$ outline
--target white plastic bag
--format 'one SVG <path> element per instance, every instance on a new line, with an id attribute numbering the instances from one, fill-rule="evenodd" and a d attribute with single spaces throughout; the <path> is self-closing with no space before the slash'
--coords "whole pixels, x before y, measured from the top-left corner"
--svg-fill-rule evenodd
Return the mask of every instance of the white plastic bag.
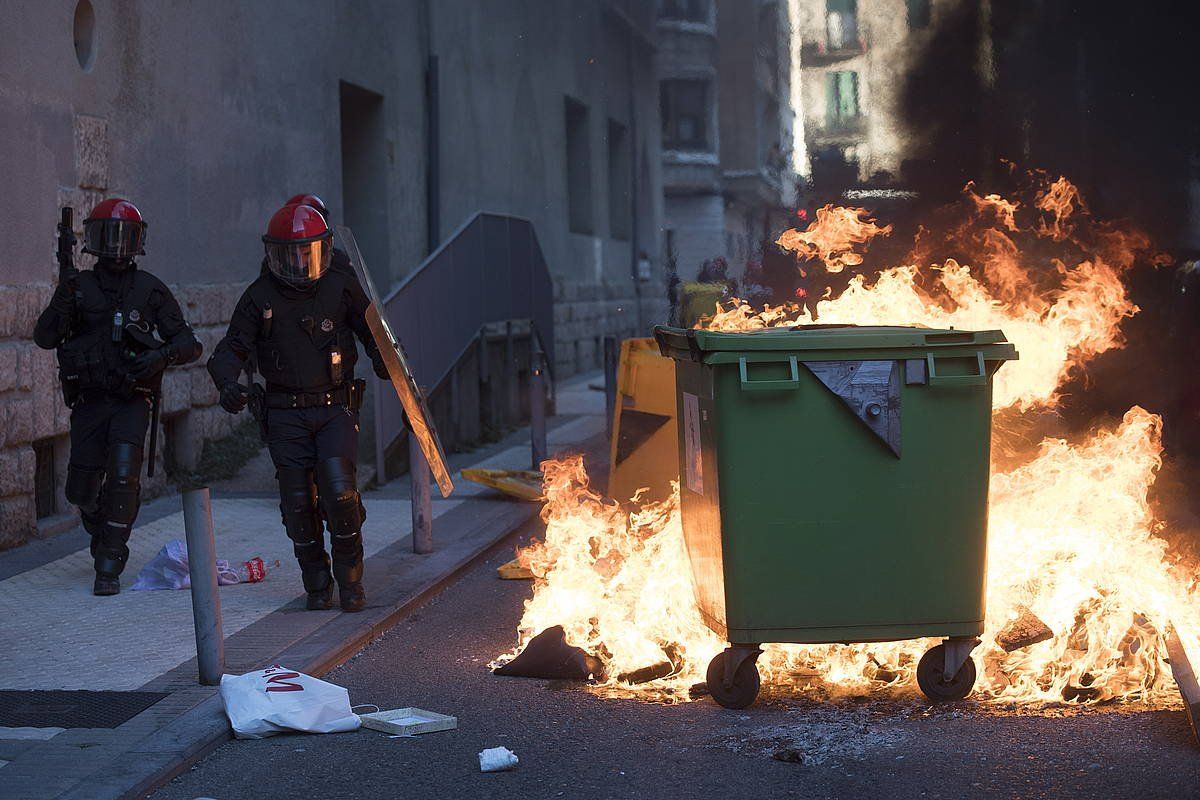
<path id="1" fill-rule="evenodd" d="M 190 588 L 190 575 L 186 544 L 181 540 L 171 540 L 159 552 L 139 573 L 131 590 L 186 589 Z M 218 584 L 223 586 L 239 583 L 241 579 L 236 571 L 232 568 L 227 560 L 221 559 L 216 562 L 218 574 Z"/>
<path id="2" fill-rule="evenodd" d="M 225 709 L 237 738 L 257 739 L 288 731 L 315 733 L 333 733 L 357 730 L 361 721 L 351 710 L 347 689 L 278 665 L 274 665 L 266 669 L 237 676 L 225 674 L 221 677 L 220 693 Z"/>

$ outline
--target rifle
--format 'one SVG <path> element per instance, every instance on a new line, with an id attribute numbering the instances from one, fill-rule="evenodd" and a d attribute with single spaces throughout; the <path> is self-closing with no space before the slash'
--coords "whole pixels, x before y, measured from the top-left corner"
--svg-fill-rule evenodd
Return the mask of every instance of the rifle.
<path id="1" fill-rule="evenodd" d="M 64 206 L 61 210 L 61 218 L 57 228 L 58 233 L 57 258 L 59 265 L 59 284 L 66 287 L 73 292 L 78 272 L 74 264 L 74 247 L 76 243 L 76 239 L 73 229 L 73 208 Z"/>

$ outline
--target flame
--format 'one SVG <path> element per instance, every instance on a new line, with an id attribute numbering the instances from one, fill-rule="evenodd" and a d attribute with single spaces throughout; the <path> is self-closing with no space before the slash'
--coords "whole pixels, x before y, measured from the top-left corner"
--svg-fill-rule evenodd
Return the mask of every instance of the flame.
<path id="1" fill-rule="evenodd" d="M 852 277 L 846 290 L 838 298 L 819 301 L 816 308 L 821 323 L 871 325 L 887 319 L 892 324 L 921 325 L 934 328 L 1002 329 L 1010 340 L 1017 343 L 1022 359 L 1005 366 L 996 376 L 994 392 L 996 407 L 1017 406 L 1024 410 L 1040 404 L 1053 405 L 1057 400 L 1056 389 L 1082 362 L 1121 344 L 1120 322 L 1137 311 L 1128 298 L 1118 272 L 1098 258 L 1061 271 L 1061 285 L 1046 298 L 1031 296 L 1021 302 L 1005 305 L 965 266 L 952 259 L 924 271 L 909 265 L 885 270 L 872 285 L 860 274 Z M 768 327 L 810 324 L 817 322 L 806 307 L 793 304 L 756 310 L 737 299 L 724 303 L 706 327 L 718 330 L 744 330 Z"/>
<path id="2" fill-rule="evenodd" d="M 816 211 L 815 220 L 803 231 L 792 229 L 784 232 L 776 243 L 785 249 L 796 252 L 799 256 L 808 259 L 820 258 L 830 273 L 838 273 L 848 266 L 855 266 L 863 263 L 863 256 L 855 250 L 855 246 L 868 243 L 877 236 L 890 234 L 892 226 L 877 226 L 866 209 L 827 205 Z"/>
<path id="3" fill-rule="evenodd" d="M 1060 177 L 1037 196 L 1036 207 L 1047 213 L 1049 220 L 1043 219 L 1039 224 L 1039 233 L 1050 237 L 1055 241 L 1062 241 L 1070 235 L 1072 230 L 1070 219 L 1077 210 L 1085 210 L 1080 192 L 1073 184 L 1064 177 Z"/>
<path id="4" fill-rule="evenodd" d="M 1089 703 L 1114 700 L 1166 705 L 1177 700 L 1166 659 L 1165 633 L 1174 624 L 1188 650 L 1199 652 L 1193 632 L 1200 631 L 1200 593 L 1192 573 L 1168 550 L 1147 496 L 1161 462 L 1161 419 L 1137 405 L 1117 424 L 1104 425 L 1075 441 L 1050 437 L 1030 447 L 1019 424 L 995 426 L 995 450 L 1020 455 L 1003 472 L 992 467 L 986 630 L 973 655 L 980 668 L 974 697 L 996 701 Z M 828 291 L 813 313 L 794 303 L 756 308 L 735 299 L 723 305 L 707 325 L 724 331 L 811 323 L 892 324 L 1003 330 L 1022 355 L 996 373 L 993 408 L 1017 416 L 1054 409 L 1065 381 L 1098 354 L 1122 345 L 1121 323 L 1135 312 L 1121 278 L 1140 256 L 1157 260 L 1143 235 L 1091 219 L 1076 189 L 1063 178 L 1037 193 L 1032 203 L 964 191 L 969 223 L 954 229 L 954 240 L 974 247 L 981 269 L 949 257 L 927 267 L 904 265 L 882 271 L 872 279 L 856 274 L 836 298 Z M 546 537 L 520 554 L 536 578 L 520 624 L 517 652 L 539 631 L 561 623 L 570 642 L 603 659 L 608 673 L 595 691 L 665 700 L 687 699 L 687 686 L 702 680 L 707 661 L 726 645 L 702 623 L 695 602 L 678 507 L 678 489 L 662 503 L 619 505 L 590 487 L 581 457 L 546 462 Z M 862 692 L 915 684 L 915 664 L 932 640 L 857 645 L 769 645 L 758 662 L 765 686 L 774 691 Z M 666 661 L 671 675 L 634 686 L 621 676 Z M 1061 251 L 1037 261 L 1022 252 L 1020 241 L 1060 242 Z M 1013 646 L 1011 630 L 1023 624 L 1041 628 L 1037 643 Z M 1004 269 L 986 266 L 989 252 L 998 252 L 995 235 L 1003 236 Z M 829 216 L 862 219 L 862 209 L 823 210 Z M 1029 208 L 1036 218 L 1022 226 L 1022 208 Z M 808 242 L 793 230 L 783 240 Z"/>

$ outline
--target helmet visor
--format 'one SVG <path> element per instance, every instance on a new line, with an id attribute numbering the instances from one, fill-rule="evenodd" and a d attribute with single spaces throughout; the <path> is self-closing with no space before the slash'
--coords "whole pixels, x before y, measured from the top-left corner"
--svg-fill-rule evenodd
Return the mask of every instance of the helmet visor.
<path id="1" fill-rule="evenodd" d="M 266 241 L 265 246 L 268 267 L 273 274 L 286 284 L 298 287 L 309 287 L 329 269 L 332 253 L 332 236 L 325 236 L 320 238 L 306 241 L 294 242 Z"/>
<path id="2" fill-rule="evenodd" d="M 146 226 L 144 222 L 118 219 L 91 219 L 84 222 L 84 251 L 98 256 L 119 259 L 127 259 L 143 254 L 146 235 Z"/>

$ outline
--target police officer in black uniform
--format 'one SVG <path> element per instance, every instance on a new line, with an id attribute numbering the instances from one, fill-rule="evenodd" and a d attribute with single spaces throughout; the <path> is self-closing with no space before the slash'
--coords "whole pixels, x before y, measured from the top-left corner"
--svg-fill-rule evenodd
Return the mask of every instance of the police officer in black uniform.
<path id="1" fill-rule="evenodd" d="M 364 608 L 362 525 L 365 515 L 356 484 L 358 412 L 366 382 L 354 379 L 357 337 L 381 378 L 388 373 L 364 318 L 369 300 L 351 269 L 332 268 L 332 233 L 321 213 L 308 204 L 287 204 L 271 218 L 264 238 L 268 270 L 249 286 L 235 308 L 229 328 L 208 362 L 208 370 L 220 392 L 222 406 L 231 413 L 238 413 L 249 403 L 260 419 L 279 483 L 282 522 L 295 550 L 310 610 L 331 609 L 333 579 L 338 585 L 341 609 L 354 612 Z M 267 385 L 248 389 L 238 381 L 242 372 L 252 361 Z M 322 520 L 330 531 L 332 562 L 325 549 Z"/>
<path id="2" fill-rule="evenodd" d="M 133 257 L 144 254 L 146 224 L 133 203 L 115 197 L 98 204 L 84 222 L 84 252 L 98 257 L 93 270 L 77 271 L 67 263 L 49 305 L 37 321 L 33 339 L 41 348 L 57 350 L 64 401 L 72 409 L 70 428 L 71 451 L 65 490 L 67 499 L 80 509 L 83 525 L 90 535 L 95 571 L 94 594 L 102 596 L 119 594 L 119 578 L 129 554 L 127 543 L 139 509 L 143 444 L 165 367 L 194 361 L 203 351 L 173 295 L 162 281 L 137 267 Z"/>

